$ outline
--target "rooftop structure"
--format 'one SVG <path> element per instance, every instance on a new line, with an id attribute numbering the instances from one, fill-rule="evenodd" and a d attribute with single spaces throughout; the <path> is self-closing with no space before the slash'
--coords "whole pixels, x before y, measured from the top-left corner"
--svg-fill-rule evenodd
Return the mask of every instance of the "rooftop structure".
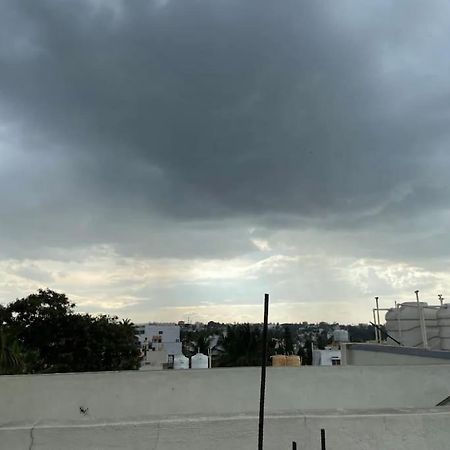
<path id="1" fill-rule="evenodd" d="M 139 341 L 143 354 L 143 364 L 142 368 L 148 370 L 154 370 L 173 365 L 174 357 L 182 354 L 182 346 L 180 338 L 180 326 L 172 324 L 157 324 L 149 323 L 145 324 L 136 325 L 136 335 Z"/>
<path id="2" fill-rule="evenodd" d="M 257 439 L 260 368 L 169 371 L 145 371 L 9 376 L 0 376 L 0 447 L 10 450 L 42 448 L 71 450 L 120 448 L 172 450 L 182 445 L 184 450 L 202 450 L 255 449 Z M 303 367 L 268 368 L 266 406 L 265 449 L 290 450 L 295 440 L 301 449 L 320 449 L 320 428 L 326 429 L 327 447 L 334 450 L 388 449 L 403 450 L 443 450 L 450 440 L 450 407 L 440 405 L 450 394 L 450 364 L 433 366 Z"/>
<path id="3" fill-rule="evenodd" d="M 378 366 L 395 365 L 400 366 L 437 365 L 437 364 L 446 365 L 450 364 L 450 351 L 435 350 L 420 348 L 381 344 L 369 343 L 348 343 L 341 346 L 342 356 L 342 365 Z"/>

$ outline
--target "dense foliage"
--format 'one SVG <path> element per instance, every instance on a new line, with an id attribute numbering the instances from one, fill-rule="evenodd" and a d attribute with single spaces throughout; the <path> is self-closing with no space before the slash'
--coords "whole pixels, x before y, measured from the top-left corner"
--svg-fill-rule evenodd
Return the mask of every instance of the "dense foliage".
<path id="1" fill-rule="evenodd" d="M 222 324 L 215 322 L 210 322 L 206 325 L 200 324 L 188 325 L 183 326 L 181 334 L 183 345 L 183 354 L 191 356 L 198 351 L 207 354 L 211 351 L 214 366 L 252 366 L 261 364 L 262 340 L 262 324 Z M 314 324 L 302 323 L 270 324 L 268 332 L 268 357 L 277 354 L 298 354 L 302 359 L 302 363 L 306 365 L 312 364 L 312 347 L 322 349 L 333 343 L 333 332 L 336 328 L 347 329 L 352 342 L 364 342 L 373 339 L 374 333 L 373 327 L 365 324 L 353 325 L 340 325 L 336 323 L 331 324 L 324 322 Z"/>
<path id="2" fill-rule="evenodd" d="M 72 372 L 135 369 L 139 368 L 140 354 L 136 341 L 133 324 L 127 320 L 119 322 L 118 318 L 104 315 L 94 316 L 87 314 L 78 314 L 74 312 L 75 304 L 71 303 L 65 295 L 46 289 L 17 300 L 5 306 L 0 306 L 0 374 L 27 373 Z"/>
<path id="3" fill-rule="evenodd" d="M 220 342 L 223 349 L 223 353 L 219 360 L 219 365 L 224 366 L 253 366 L 261 364 L 261 356 L 263 348 L 262 335 L 262 331 L 260 326 L 246 323 L 227 327 L 227 331 Z M 269 356 L 274 354 L 274 343 L 269 335 Z"/>

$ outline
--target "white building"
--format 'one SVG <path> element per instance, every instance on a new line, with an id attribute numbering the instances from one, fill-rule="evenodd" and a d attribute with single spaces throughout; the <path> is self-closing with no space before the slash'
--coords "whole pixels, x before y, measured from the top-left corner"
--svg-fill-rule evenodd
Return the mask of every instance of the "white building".
<path id="1" fill-rule="evenodd" d="M 336 348 L 326 348 L 321 350 L 315 348 L 312 352 L 312 366 L 328 366 L 341 365 L 341 350 Z"/>
<path id="2" fill-rule="evenodd" d="M 174 356 L 182 354 L 182 346 L 180 338 L 180 326 L 172 324 L 161 324 L 149 323 L 145 324 L 136 325 L 136 333 L 144 356 L 142 368 L 147 370 L 167 368 L 173 366 Z"/>

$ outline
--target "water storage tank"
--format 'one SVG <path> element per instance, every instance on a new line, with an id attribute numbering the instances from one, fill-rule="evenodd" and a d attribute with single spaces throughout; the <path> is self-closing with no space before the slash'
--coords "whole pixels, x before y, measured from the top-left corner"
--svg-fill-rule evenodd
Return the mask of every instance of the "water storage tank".
<path id="1" fill-rule="evenodd" d="M 445 304 L 437 311 L 437 317 L 439 329 L 440 341 L 440 348 L 443 350 L 450 350 L 450 304 Z"/>
<path id="2" fill-rule="evenodd" d="M 349 335 L 347 330 L 345 330 L 337 329 L 333 331 L 333 339 L 336 343 L 340 343 L 349 342 Z"/>
<path id="3" fill-rule="evenodd" d="M 191 357 L 191 368 L 194 369 L 206 369 L 209 367 L 208 360 L 208 356 L 201 353 L 197 353 Z"/>
<path id="4" fill-rule="evenodd" d="M 293 367 L 300 367 L 301 363 L 301 360 L 299 356 L 295 355 L 290 355 L 286 357 L 286 366 Z"/>
<path id="5" fill-rule="evenodd" d="M 274 355 L 270 358 L 272 358 L 272 366 L 277 367 L 281 367 L 286 366 L 286 361 L 287 363 L 286 356 L 284 355 Z"/>
<path id="6" fill-rule="evenodd" d="M 437 318 L 438 309 L 429 307 L 424 309 L 426 327 L 427 333 L 428 345 L 430 349 L 440 349 L 441 347 L 440 331 L 438 323 L 438 316 Z"/>
<path id="7" fill-rule="evenodd" d="M 387 332 L 395 339 L 403 344 L 402 335 L 402 326 L 398 318 L 399 317 L 397 308 L 390 308 L 385 316 L 386 323 L 385 327 Z M 395 344 L 395 342 L 390 339 L 386 339 L 388 344 Z"/>
<path id="8" fill-rule="evenodd" d="M 400 342 L 405 346 L 416 347 L 423 347 L 419 310 L 417 302 L 406 302 L 401 304 L 399 308 L 395 309 L 390 309 L 386 314 L 386 331 L 394 338 Z M 437 311 L 434 307 L 429 307 L 427 303 L 421 302 L 420 304 L 423 310 L 427 335 L 428 344 L 429 348 L 436 349 L 440 348 L 440 342 L 439 329 L 437 319 Z M 388 343 L 394 343 L 387 339 Z"/>
<path id="9" fill-rule="evenodd" d="M 189 360 L 186 356 L 182 355 L 184 354 L 174 355 L 174 364 L 173 366 L 175 370 L 189 369 Z"/>

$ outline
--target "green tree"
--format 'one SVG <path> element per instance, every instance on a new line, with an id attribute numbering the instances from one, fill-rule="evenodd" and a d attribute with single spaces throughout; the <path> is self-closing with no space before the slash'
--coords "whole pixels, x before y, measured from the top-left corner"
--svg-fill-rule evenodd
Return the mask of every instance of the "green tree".
<path id="1" fill-rule="evenodd" d="M 0 325 L 14 336 L 19 347 L 24 349 L 27 360 L 25 366 L 27 372 L 37 373 L 60 372 L 67 372 L 138 369 L 140 358 L 133 324 L 128 321 L 121 321 L 117 318 L 104 315 L 96 316 L 74 313 L 75 304 L 69 302 L 66 296 L 47 289 L 15 301 L 0 309 Z"/>
<path id="2" fill-rule="evenodd" d="M 22 373 L 25 369 L 25 359 L 21 348 L 18 341 L 12 335 L 8 333 L 5 327 L 0 327 L 0 375 L 9 374 Z"/>
<path id="3" fill-rule="evenodd" d="M 220 341 L 220 345 L 224 348 L 224 352 L 219 361 L 219 365 L 224 366 L 255 366 L 261 364 L 261 355 L 263 347 L 261 326 L 257 325 L 246 324 L 229 325 L 224 336 Z M 272 340 L 272 334 L 268 332 L 268 356 L 274 355 L 274 344 Z"/>
<path id="4" fill-rule="evenodd" d="M 324 329 L 317 337 L 317 347 L 320 349 L 324 349 L 331 341 L 328 337 L 327 333 Z"/>
<path id="5" fill-rule="evenodd" d="M 288 325 L 285 325 L 284 328 L 283 343 L 284 349 L 284 353 L 287 354 L 292 354 L 294 350 L 293 341 L 290 329 Z"/>
<path id="6" fill-rule="evenodd" d="M 302 359 L 302 365 L 312 365 L 312 348 L 311 350 L 312 341 L 311 336 L 308 336 L 305 341 L 303 346 L 300 346 L 300 348 L 298 352 L 298 354 Z"/>

